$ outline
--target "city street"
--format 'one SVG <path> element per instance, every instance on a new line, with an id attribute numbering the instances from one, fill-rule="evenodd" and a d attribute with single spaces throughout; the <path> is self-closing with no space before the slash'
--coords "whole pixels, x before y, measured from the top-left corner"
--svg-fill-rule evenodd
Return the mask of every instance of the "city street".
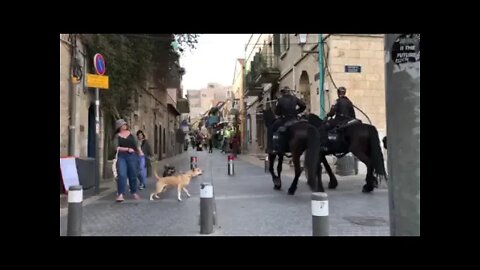
<path id="1" fill-rule="evenodd" d="M 320 33 L 225 33 L 219 34 L 175 33 L 60 33 L 60 236 L 67 236 L 68 210 L 72 220 L 81 220 L 81 236 L 301 236 L 324 235 L 335 236 L 420 236 L 420 33 L 383 34 L 379 33 Z M 322 183 L 326 194 L 312 194 L 303 171 L 294 196 L 287 194 L 294 178 L 293 160 L 300 158 L 301 167 L 313 157 L 327 154 L 326 158 L 339 183 L 335 190 L 329 190 L 329 176 L 323 167 Z M 183 201 L 177 201 L 177 190 L 185 185 L 188 176 L 161 180 L 170 186 L 156 200 L 150 200 L 150 194 L 155 191 L 157 179 L 149 176 L 154 168 L 162 176 L 165 164 L 175 166 L 177 174 L 190 171 L 190 160 L 194 155 L 203 174 L 193 178 L 182 193 Z M 281 190 L 275 190 L 271 175 L 265 168 L 265 153 L 288 153 L 283 162 Z M 129 186 L 122 186 L 128 175 L 138 175 L 142 190 L 129 195 Z M 70 222 L 68 235 L 78 235 L 80 222 Z M 210 231 L 212 206 L 215 218 L 213 233 L 206 233 L 206 220 Z M 234 159 L 234 174 L 226 153 L 241 153 Z M 373 189 L 372 176 L 380 180 L 378 188 Z M 192 146 L 204 145 L 204 151 L 193 150 Z M 117 178 L 122 179 L 117 196 Z M 369 185 L 365 181 L 368 170 Z M 153 164 L 144 163 L 155 159 Z"/>
<path id="2" fill-rule="evenodd" d="M 193 155 L 198 156 L 198 166 L 204 170 L 204 174 L 192 180 L 188 188 L 192 198 L 188 198 L 182 193 L 183 202 L 176 201 L 176 188 L 171 188 L 161 195 L 159 200 L 149 201 L 149 194 L 153 191 L 154 179 L 149 179 L 147 189 L 140 191 L 141 201 L 135 201 L 128 197 L 124 203 L 115 203 L 115 189 L 111 187 L 105 195 L 89 203 L 84 203 L 82 230 L 82 236 L 191 236 L 200 235 L 199 217 L 200 213 L 200 182 L 213 182 L 217 216 L 217 223 L 211 236 L 312 236 L 311 195 L 304 176 L 300 178 L 297 191 L 294 196 L 287 195 L 287 190 L 293 178 L 293 172 L 286 163 L 282 175 L 282 191 L 274 191 L 270 175 L 264 172 L 263 161 L 254 156 L 242 155 L 235 161 L 235 176 L 227 176 L 227 156 L 216 149 L 210 155 L 207 150 L 199 152 L 190 150 L 161 163 L 160 172 L 163 173 L 163 164 L 168 163 L 176 166 L 178 172 L 189 169 L 189 158 Z M 361 193 L 361 187 L 364 183 L 364 174 L 338 178 L 340 184 L 336 190 L 327 190 L 329 197 L 329 210 L 330 236 L 390 236 L 388 219 L 388 194 L 385 183 L 371 194 Z M 60 235 L 66 235 L 66 215 L 61 213 L 60 224 Z M 328 184 L 328 176 L 323 174 L 324 187 Z"/>

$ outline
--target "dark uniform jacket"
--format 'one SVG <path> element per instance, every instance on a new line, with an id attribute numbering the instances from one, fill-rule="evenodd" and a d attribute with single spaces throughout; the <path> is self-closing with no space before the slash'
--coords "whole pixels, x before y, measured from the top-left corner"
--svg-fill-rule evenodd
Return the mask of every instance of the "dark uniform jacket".
<path id="1" fill-rule="evenodd" d="M 280 98 L 275 109 L 275 114 L 285 118 L 292 118 L 296 117 L 299 113 L 303 112 L 306 108 L 306 104 L 301 100 L 295 96 L 293 95 L 285 95 Z M 296 108 L 297 104 L 299 107 L 298 111 Z"/>
<path id="2" fill-rule="evenodd" d="M 356 118 L 355 113 L 353 106 L 353 104 L 346 96 L 342 96 L 337 99 L 336 104 L 332 106 L 331 111 L 326 115 L 329 117 L 333 117 L 334 115 L 338 118 L 350 119 L 354 119 Z"/>

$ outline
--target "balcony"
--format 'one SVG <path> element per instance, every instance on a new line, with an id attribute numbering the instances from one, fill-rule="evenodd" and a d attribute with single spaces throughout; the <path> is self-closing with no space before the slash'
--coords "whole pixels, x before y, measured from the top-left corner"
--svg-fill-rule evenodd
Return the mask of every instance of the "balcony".
<path id="1" fill-rule="evenodd" d="M 278 57 L 273 54 L 257 53 L 251 63 L 251 69 L 246 75 L 246 96 L 256 96 L 260 95 L 263 91 L 263 84 L 269 83 L 273 83 L 277 82 L 280 76 L 280 71 L 277 67 Z"/>
<path id="2" fill-rule="evenodd" d="M 177 100 L 177 108 L 180 113 L 190 113 L 189 104 L 188 100 L 183 98 L 181 98 Z"/>
<path id="3" fill-rule="evenodd" d="M 256 61 L 255 67 L 257 70 L 257 76 L 255 79 L 255 83 L 260 85 L 260 84 L 276 82 L 280 76 L 280 71 L 277 67 L 277 57 L 272 54 L 258 54 L 257 63 Z"/>
<path id="4" fill-rule="evenodd" d="M 177 91 L 174 89 L 168 89 L 167 92 L 167 107 L 170 112 L 177 116 L 181 114 L 180 113 L 177 109 L 176 96 L 175 99 L 173 98 L 172 97 L 169 92 Z"/>

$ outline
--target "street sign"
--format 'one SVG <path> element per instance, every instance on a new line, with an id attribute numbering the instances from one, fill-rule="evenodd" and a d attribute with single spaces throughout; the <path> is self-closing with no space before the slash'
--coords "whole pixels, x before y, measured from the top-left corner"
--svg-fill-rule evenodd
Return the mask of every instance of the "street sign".
<path id="1" fill-rule="evenodd" d="M 106 71 L 106 67 L 104 58 L 101 54 L 97 53 L 94 57 L 94 66 L 97 74 L 100 75 L 104 75 Z"/>
<path id="2" fill-rule="evenodd" d="M 109 87 L 109 77 L 107 76 L 98 75 L 90 74 L 87 73 L 86 79 L 87 87 L 104 89 L 108 89 Z"/>
<path id="3" fill-rule="evenodd" d="M 345 72 L 350 73 L 361 73 L 361 66 L 352 66 L 346 65 L 345 68 Z"/>

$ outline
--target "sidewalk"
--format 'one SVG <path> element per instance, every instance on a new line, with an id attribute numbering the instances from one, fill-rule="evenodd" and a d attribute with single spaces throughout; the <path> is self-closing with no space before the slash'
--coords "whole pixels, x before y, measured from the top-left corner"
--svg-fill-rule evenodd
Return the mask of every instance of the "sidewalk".
<path id="1" fill-rule="evenodd" d="M 111 179 L 105 179 L 100 182 L 100 192 L 98 195 L 94 195 L 94 191 L 93 188 L 86 191 L 84 191 L 84 197 L 83 206 L 88 205 L 102 198 L 116 194 L 117 185 L 113 178 Z M 158 161 L 155 161 L 151 166 L 156 166 L 160 170 L 159 174 L 163 173 L 163 169 L 164 165 L 169 164 L 178 163 L 178 160 L 183 158 L 181 155 L 185 154 L 185 151 L 180 155 L 178 155 Z M 64 194 L 60 194 L 60 217 L 68 215 L 68 196 Z M 147 182 L 153 181 L 153 177 L 147 178 Z"/>

